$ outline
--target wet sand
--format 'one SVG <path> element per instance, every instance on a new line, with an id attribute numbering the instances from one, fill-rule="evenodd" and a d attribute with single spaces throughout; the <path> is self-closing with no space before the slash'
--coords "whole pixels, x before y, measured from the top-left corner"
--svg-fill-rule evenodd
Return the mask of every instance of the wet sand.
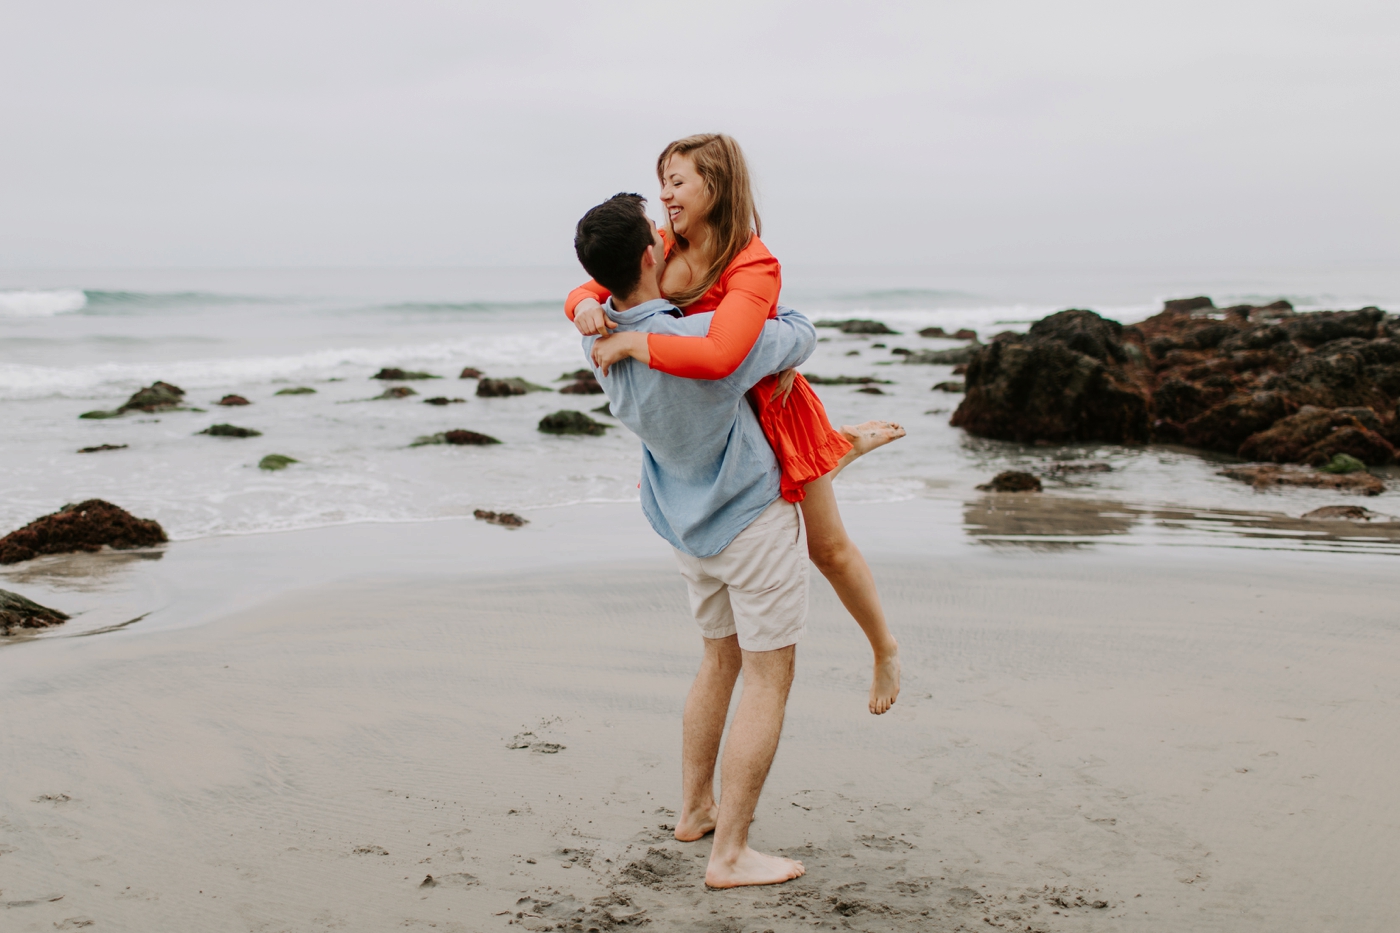
<path id="1" fill-rule="evenodd" d="M 200 625 L 126 629 L 94 637 L 48 638 L 0 647 L 0 926 L 7 930 L 604 930 L 646 925 L 655 930 L 1390 930 L 1400 915 L 1400 807 L 1393 789 L 1400 719 L 1398 581 L 1389 558 L 1156 548 L 1044 553 L 962 548 L 938 559 L 874 561 L 888 609 L 904 646 L 906 688 L 893 712 L 877 719 L 865 712 L 866 648 L 820 577 L 783 740 L 752 834 L 755 845 L 804 859 L 808 875 L 781 887 L 711 893 L 701 883 L 709 841 L 682 845 L 669 836 L 677 800 L 680 709 L 699 648 L 678 576 L 656 550 L 641 545 L 592 565 L 576 562 L 549 572 L 391 569 L 272 594 Z M 290 567 L 307 539 L 272 535 Z M 528 548 L 529 539 L 491 528 L 504 550 Z"/>

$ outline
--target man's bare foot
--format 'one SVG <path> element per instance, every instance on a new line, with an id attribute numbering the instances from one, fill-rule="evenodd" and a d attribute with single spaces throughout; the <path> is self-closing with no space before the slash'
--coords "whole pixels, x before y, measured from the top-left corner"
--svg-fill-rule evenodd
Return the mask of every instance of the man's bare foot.
<path id="1" fill-rule="evenodd" d="M 676 824 L 674 835 L 678 841 L 687 842 L 697 841 L 714 830 L 718 814 L 718 805 L 712 803 L 707 809 L 691 812 L 683 810 Z"/>
<path id="2" fill-rule="evenodd" d="M 874 672 L 869 697 L 869 709 L 872 714 L 879 715 L 888 711 L 895 703 L 900 690 L 901 668 L 898 651 L 883 658 L 877 658 L 874 665 Z"/>
<path id="3" fill-rule="evenodd" d="M 717 859 L 713 854 L 706 870 L 705 881 L 706 885 L 713 888 L 728 888 L 751 885 L 779 884 L 805 875 L 805 868 L 801 862 L 777 856 L 765 855 L 746 846 L 734 860 Z"/>
<path id="4" fill-rule="evenodd" d="M 861 456 L 879 447 L 905 436 L 906 430 L 897 423 L 881 421 L 869 421 L 858 425 L 843 425 L 840 430 L 853 445 L 852 458 Z"/>

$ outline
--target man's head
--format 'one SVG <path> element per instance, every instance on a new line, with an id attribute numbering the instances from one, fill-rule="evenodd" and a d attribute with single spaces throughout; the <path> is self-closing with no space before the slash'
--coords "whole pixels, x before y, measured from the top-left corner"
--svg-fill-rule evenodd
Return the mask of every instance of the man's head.
<path id="1" fill-rule="evenodd" d="M 664 263 L 664 245 L 653 222 L 644 211 L 645 199 L 637 194 L 620 193 L 590 210 L 578 221 L 574 243 L 577 257 L 589 275 L 614 294 L 614 304 L 632 305 L 659 295 L 659 276 Z"/>

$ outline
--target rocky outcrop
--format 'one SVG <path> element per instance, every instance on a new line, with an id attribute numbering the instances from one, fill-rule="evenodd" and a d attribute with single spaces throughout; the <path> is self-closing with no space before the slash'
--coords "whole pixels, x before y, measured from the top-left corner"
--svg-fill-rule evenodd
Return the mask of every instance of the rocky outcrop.
<path id="1" fill-rule="evenodd" d="M 1035 323 L 1027 334 L 1002 333 L 986 346 L 973 348 L 966 375 L 967 395 L 951 422 L 981 436 L 1020 441 L 1168 442 L 1274 462 L 1324 464 L 1341 452 L 1374 466 L 1394 462 L 1400 439 L 1395 407 L 1400 392 L 1400 321 L 1375 308 L 1332 312 L 1296 312 L 1287 301 L 1219 308 L 1205 296 L 1167 301 L 1161 314 L 1127 328 L 1084 309 L 1061 312 Z"/>
<path id="2" fill-rule="evenodd" d="M 27 629 L 31 630 L 45 628 L 60 624 L 70 618 L 67 614 L 40 605 L 16 593 L 0 589 L 0 635 L 10 636 Z"/>
<path id="3" fill-rule="evenodd" d="M 1122 326 L 1086 310 L 1066 310 L 1036 323 L 1027 335 L 1002 334 L 975 354 L 966 373 L 966 397 L 955 413 L 951 423 L 979 436 L 1016 440 L 1140 442 L 1150 440 L 1149 402 L 1143 389 L 1123 368 L 1132 358 L 1122 345 Z"/>
<path id="4" fill-rule="evenodd" d="M 538 431 L 559 435 L 583 435 L 598 436 L 604 434 L 609 426 L 596 421 L 585 414 L 577 411 L 561 410 L 546 416 L 538 423 Z"/>
<path id="5" fill-rule="evenodd" d="M 245 428 L 227 424 L 216 424 L 196 433 L 202 435 L 242 438 L 261 436 L 262 432 L 249 428 Z"/>
<path id="6" fill-rule="evenodd" d="M 518 377 L 510 377 L 502 379 L 493 379 L 483 378 L 479 380 L 476 393 L 477 397 L 505 397 L 521 395 L 536 391 L 552 391 L 546 387 L 535 384 Z"/>
<path id="7" fill-rule="evenodd" d="M 383 368 L 370 378 L 375 379 L 389 381 L 424 380 L 440 378 L 442 377 L 424 372 L 408 371 L 398 368 Z"/>
<path id="8" fill-rule="evenodd" d="M 988 483 L 977 486 L 977 490 L 999 492 L 1042 492 L 1042 484 L 1039 478 L 1029 473 L 1017 471 L 1005 471 L 998 474 Z"/>
<path id="9" fill-rule="evenodd" d="M 842 321 L 830 320 L 817 321 L 814 326 L 836 328 L 846 334 L 869 335 L 897 335 L 901 332 L 893 330 L 883 323 L 878 321 L 859 319 L 851 319 Z"/>
<path id="10" fill-rule="evenodd" d="M 176 386 L 159 380 L 150 386 L 138 390 L 119 408 L 108 411 L 90 411 L 79 415 L 83 419 L 102 419 L 116 417 L 131 411 L 137 411 L 149 413 L 182 408 L 185 391 Z"/>
<path id="11" fill-rule="evenodd" d="M 95 552 L 106 546 L 121 550 L 154 546 L 168 540 L 161 526 L 153 520 L 139 519 L 117 506 L 99 499 L 91 499 L 75 505 L 66 505 L 57 512 L 42 517 L 0 539 L 0 564 L 18 563 L 41 555 L 80 552 Z"/>

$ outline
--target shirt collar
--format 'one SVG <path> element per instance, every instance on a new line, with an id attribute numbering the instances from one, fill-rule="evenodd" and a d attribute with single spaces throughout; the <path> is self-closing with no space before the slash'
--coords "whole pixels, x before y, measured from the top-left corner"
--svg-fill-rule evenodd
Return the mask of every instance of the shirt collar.
<path id="1" fill-rule="evenodd" d="M 610 296 L 604 306 L 605 313 L 613 320 L 620 324 L 629 325 L 634 325 L 647 318 L 657 314 L 665 314 L 669 316 L 678 318 L 683 316 L 681 311 L 672 304 L 664 299 L 653 299 L 634 306 L 624 311 L 615 310 Z"/>

